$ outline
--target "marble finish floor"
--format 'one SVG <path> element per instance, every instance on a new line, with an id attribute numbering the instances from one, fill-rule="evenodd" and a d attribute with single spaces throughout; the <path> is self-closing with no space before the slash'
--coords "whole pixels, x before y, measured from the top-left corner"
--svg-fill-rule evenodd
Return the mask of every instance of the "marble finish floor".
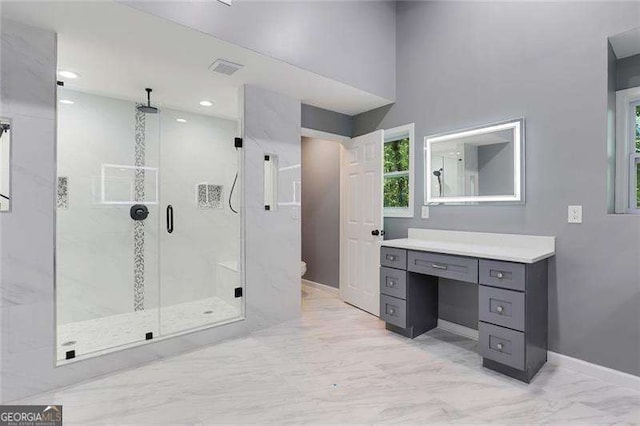
<path id="1" fill-rule="evenodd" d="M 476 342 L 436 329 L 413 340 L 389 333 L 377 318 L 343 303 L 332 294 L 304 287 L 302 318 L 254 333 L 247 337 L 228 341 L 203 349 L 24 400 L 19 403 L 64 404 L 65 425 L 116 424 L 220 424 L 378 423 L 551 424 L 640 424 L 640 392 L 616 386 L 571 370 L 547 364 L 529 386 L 482 368 Z"/>
<path id="2" fill-rule="evenodd" d="M 238 318 L 241 314 L 241 307 L 239 301 L 236 307 L 217 297 L 211 297 L 167 306 L 160 309 L 155 308 L 64 324 L 60 325 L 57 330 L 57 360 L 64 360 L 67 351 L 75 350 L 76 357 L 86 355 L 97 354 L 101 351 L 144 341 L 147 332 L 152 332 L 155 337 L 176 333 Z"/>

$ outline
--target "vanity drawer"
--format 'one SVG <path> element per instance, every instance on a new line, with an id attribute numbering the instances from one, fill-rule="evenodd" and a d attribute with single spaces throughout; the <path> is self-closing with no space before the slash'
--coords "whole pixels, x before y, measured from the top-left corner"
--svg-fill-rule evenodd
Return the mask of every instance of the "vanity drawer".
<path id="1" fill-rule="evenodd" d="M 429 253 L 428 252 L 408 251 L 408 261 L 407 270 L 414 272 L 474 283 L 478 283 L 478 260 L 474 258 L 470 258 L 458 256 Z"/>
<path id="2" fill-rule="evenodd" d="M 479 351 L 482 357 L 486 358 L 511 367 L 521 370 L 525 370 L 525 344 L 524 333 L 506 328 L 493 325 L 482 322 L 479 322 Z"/>
<path id="3" fill-rule="evenodd" d="M 525 264 L 481 259 L 479 263 L 479 282 L 482 284 L 509 289 L 525 291 Z"/>
<path id="4" fill-rule="evenodd" d="M 407 271 L 384 267 L 380 267 L 380 292 L 384 294 L 402 299 L 406 299 L 406 272 Z"/>
<path id="5" fill-rule="evenodd" d="M 381 247 L 380 265 L 393 268 L 406 270 L 407 264 L 407 250 L 387 247 Z"/>
<path id="6" fill-rule="evenodd" d="M 479 285 L 479 303 L 478 310 L 479 320 L 485 322 L 510 328 L 517 330 L 524 331 L 525 305 L 525 293 L 501 289 Z"/>
<path id="7" fill-rule="evenodd" d="M 380 318 L 386 322 L 402 328 L 406 328 L 407 321 L 406 320 L 407 313 L 406 308 L 406 301 L 401 299 L 385 295 L 380 295 Z"/>

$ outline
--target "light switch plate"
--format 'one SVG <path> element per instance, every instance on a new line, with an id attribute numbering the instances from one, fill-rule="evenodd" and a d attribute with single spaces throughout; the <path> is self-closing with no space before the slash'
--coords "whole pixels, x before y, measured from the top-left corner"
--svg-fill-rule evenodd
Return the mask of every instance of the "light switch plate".
<path id="1" fill-rule="evenodd" d="M 429 206 L 422 206 L 421 213 L 421 218 L 425 219 L 429 218 Z"/>
<path id="2" fill-rule="evenodd" d="M 578 224 L 582 223 L 582 206 L 580 205 L 572 205 L 568 206 L 568 223 L 574 223 Z"/>

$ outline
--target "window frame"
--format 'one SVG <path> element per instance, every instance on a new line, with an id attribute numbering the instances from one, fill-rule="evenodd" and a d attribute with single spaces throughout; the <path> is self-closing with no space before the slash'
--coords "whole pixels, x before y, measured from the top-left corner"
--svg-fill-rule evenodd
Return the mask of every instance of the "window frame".
<path id="1" fill-rule="evenodd" d="M 638 183 L 637 174 L 637 168 L 640 163 L 640 153 L 635 153 L 630 156 L 629 169 L 629 213 L 634 214 L 640 214 L 640 208 L 638 207 L 637 190 Z"/>
<path id="2" fill-rule="evenodd" d="M 636 153 L 635 140 L 636 108 L 640 106 L 640 87 L 616 91 L 616 162 L 615 185 L 615 213 L 623 213 L 640 215 L 640 208 L 638 208 L 636 192 L 638 183 L 636 176 L 636 164 L 640 163 L 640 153 Z"/>
<path id="3" fill-rule="evenodd" d="M 414 218 L 414 198 L 415 174 L 414 176 L 415 151 L 414 147 L 415 141 L 415 123 L 404 125 L 384 130 L 384 134 L 382 152 L 382 160 L 381 164 L 382 172 L 382 183 L 383 217 L 408 218 Z M 384 144 L 396 141 L 405 138 L 409 138 L 409 169 L 406 171 L 400 171 L 384 173 Z M 396 176 L 408 176 L 409 184 L 409 188 L 408 207 L 384 207 L 384 182 L 386 177 L 393 177 Z"/>

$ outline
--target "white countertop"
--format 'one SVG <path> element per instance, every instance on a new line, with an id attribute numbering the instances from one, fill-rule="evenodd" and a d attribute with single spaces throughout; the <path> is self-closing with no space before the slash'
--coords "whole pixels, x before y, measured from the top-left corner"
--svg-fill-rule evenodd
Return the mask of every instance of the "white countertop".
<path id="1" fill-rule="evenodd" d="M 424 251 L 507 261 L 522 263 L 534 263 L 538 261 L 555 255 L 555 237 L 512 234 L 505 234 L 470 232 L 437 230 L 409 228 L 408 238 L 388 240 L 382 241 L 382 246 L 413 250 Z"/>

